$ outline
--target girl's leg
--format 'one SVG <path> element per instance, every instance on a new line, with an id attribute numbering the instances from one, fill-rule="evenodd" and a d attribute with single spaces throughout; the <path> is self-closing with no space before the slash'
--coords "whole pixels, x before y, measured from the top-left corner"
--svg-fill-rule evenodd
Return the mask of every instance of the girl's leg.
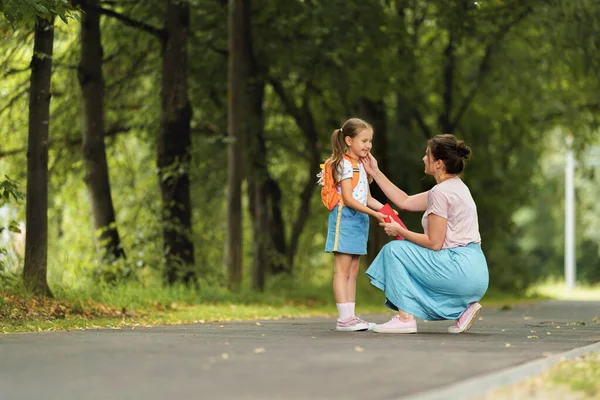
<path id="1" fill-rule="evenodd" d="M 355 304 L 356 294 L 356 282 L 359 270 L 359 266 L 360 256 L 354 255 L 352 259 L 349 272 L 348 286 L 348 301 Z"/>
<path id="2" fill-rule="evenodd" d="M 333 286 L 334 296 L 340 315 L 340 319 L 345 319 L 352 315 L 349 304 L 350 300 L 349 297 L 348 284 L 350 272 L 353 256 L 348 254 L 340 253 L 336 252 L 334 258 L 335 267 L 334 271 Z"/>

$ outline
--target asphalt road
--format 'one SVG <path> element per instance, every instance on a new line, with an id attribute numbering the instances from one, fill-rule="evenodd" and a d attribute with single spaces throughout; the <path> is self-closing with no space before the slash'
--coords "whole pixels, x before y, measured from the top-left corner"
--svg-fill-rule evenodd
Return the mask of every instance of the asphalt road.
<path id="1" fill-rule="evenodd" d="M 419 333 L 412 335 L 387 335 L 368 332 L 346 333 L 334 332 L 334 318 L 291 319 L 264 321 L 212 323 L 165 327 L 112 329 L 0 335 L 0 400 L 43 399 L 148 399 L 397 399 L 518 365 L 536 359 L 600 341 L 600 326 L 591 321 L 600 314 L 600 302 L 546 302 L 515 307 L 505 312 L 498 307 L 483 307 L 479 322 L 467 333 L 456 335 L 445 333 L 449 322 L 418 322 Z M 370 316 L 373 322 L 385 322 L 389 315 Z"/>

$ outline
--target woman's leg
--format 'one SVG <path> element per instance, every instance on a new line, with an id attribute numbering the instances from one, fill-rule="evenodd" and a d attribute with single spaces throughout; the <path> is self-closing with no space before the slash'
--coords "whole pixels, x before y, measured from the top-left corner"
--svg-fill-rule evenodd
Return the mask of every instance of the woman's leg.
<path id="1" fill-rule="evenodd" d="M 401 321 L 405 322 L 408 321 L 416 319 L 414 317 L 414 316 L 408 313 L 401 310 L 398 310 L 398 314 Z"/>

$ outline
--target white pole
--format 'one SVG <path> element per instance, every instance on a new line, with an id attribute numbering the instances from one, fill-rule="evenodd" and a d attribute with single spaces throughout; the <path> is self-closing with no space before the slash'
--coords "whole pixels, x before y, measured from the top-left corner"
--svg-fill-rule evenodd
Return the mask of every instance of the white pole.
<path id="1" fill-rule="evenodd" d="M 564 262 L 566 290 L 567 295 L 571 293 L 575 285 L 575 227 L 574 176 L 574 157 L 572 148 L 573 140 L 573 136 L 569 135 L 566 139 L 567 151 L 566 156 L 565 179 L 565 258 Z"/>

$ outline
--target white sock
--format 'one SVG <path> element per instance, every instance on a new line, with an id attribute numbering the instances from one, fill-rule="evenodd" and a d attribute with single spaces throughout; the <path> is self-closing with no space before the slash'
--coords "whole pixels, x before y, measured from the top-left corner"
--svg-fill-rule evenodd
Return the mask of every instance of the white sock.
<path id="1" fill-rule="evenodd" d="M 350 306 L 350 311 L 352 316 L 355 316 L 355 302 L 349 302 L 351 303 L 346 303 L 350 305 L 349 308 Z"/>
<path id="2" fill-rule="evenodd" d="M 352 314 L 350 306 L 348 306 L 352 303 L 336 303 L 337 309 L 338 309 L 339 317 L 340 320 L 344 320 L 348 318 L 352 317 L 353 314 Z"/>

